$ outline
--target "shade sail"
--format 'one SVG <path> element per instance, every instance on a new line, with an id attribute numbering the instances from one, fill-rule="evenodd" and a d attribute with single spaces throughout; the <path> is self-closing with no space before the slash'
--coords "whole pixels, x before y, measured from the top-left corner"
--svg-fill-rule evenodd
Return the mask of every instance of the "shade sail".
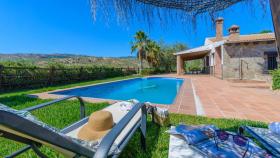
<path id="1" fill-rule="evenodd" d="M 215 12 L 221 10 L 222 10 L 232 5 L 241 1 L 246 1 L 244 0 L 137 0 L 140 2 L 147 4 L 153 5 L 159 7 L 170 8 L 182 10 L 188 12 L 200 13 L 207 12 Z"/>
<path id="2" fill-rule="evenodd" d="M 165 15 L 169 18 L 170 14 L 174 15 L 174 13 L 180 17 L 186 17 L 187 14 L 193 17 L 199 14 L 208 13 L 212 15 L 216 12 L 223 10 L 235 4 L 241 2 L 250 3 L 254 0 L 105 0 L 107 1 L 101 0 L 90 0 L 92 8 L 94 15 L 95 15 L 98 8 L 100 8 L 100 11 L 104 13 L 103 15 L 108 16 L 113 12 L 116 13 L 118 19 L 131 20 L 131 17 L 135 17 L 139 18 L 139 16 L 144 16 L 144 19 L 148 19 L 155 16 L 161 19 L 165 19 Z M 265 4 L 268 0 L 258 0 L 261 4 Z M 110 15 L 113 16 L 115 15 Z"/>

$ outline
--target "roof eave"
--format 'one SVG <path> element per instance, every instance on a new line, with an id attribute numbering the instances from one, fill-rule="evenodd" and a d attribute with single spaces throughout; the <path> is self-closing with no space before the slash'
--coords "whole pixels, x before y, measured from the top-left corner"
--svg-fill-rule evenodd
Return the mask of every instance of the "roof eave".
<path id="1" fill-rule="evenodd" d="M 271 39 L 264 39 L 254 40 L 240 41 L 226 41 L 225 44 L 229 44 L 242 43 L 258 42 L 265 42 L 269 41 L 273 41 L 277 40 L 273 38 Z"/>

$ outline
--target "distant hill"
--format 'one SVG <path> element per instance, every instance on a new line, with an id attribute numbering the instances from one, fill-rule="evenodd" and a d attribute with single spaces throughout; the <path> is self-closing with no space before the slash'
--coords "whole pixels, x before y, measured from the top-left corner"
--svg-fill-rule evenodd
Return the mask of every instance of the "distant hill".
<path id="1" fill-rule="evenodd" d="M 35 65 L 41 67 L 45 67 L 51 64 L 58 64 L 66 66 L 97 66 L 118 67 L 137 67 L 138 65 L 137 59 L 134 57 L 98 57 L 82 55 L 64 54 L 0 54 L 0 64 L 6 64 L 10 62 L 14 62 L 25 63 L 31 65 Z"/>

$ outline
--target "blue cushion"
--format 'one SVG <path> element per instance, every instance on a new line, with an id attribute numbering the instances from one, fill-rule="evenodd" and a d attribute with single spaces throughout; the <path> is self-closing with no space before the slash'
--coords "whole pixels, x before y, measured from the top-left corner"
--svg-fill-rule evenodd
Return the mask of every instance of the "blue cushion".
<path id="1" fill-rule="evenodd" d="M 176 125 L 175 131 L 176 129 L 176 132 L 184 137 L 188 143 L 189 144 L 195 144 L 202 141 L 213 137 L 215 132 L 214 132 L 216 128 L 217 129 L 214 125 L 196 126 L 190 126 L 181 124 L 177 126 Z"/>
<path id="2" fill-rule="evenodd" d="M 227 140 L 229 141 L 219 142 L 217 145 L 213 139 L 208 139 L 208 140 L 200 142 L 194 145 L 195 147 L 210 157 L 233 158 L 241 158 L 244 154 L 247 147 L 246 148 L 236 145 L 233 141 Z M 261 148 L 251 140 L 248 147 L 248 150 L 245 157 L 258 158 L 269 158 L 271 157 L 265 150 Z"/>
<path id="3" fill-rule="evenodd" d="M 219 147 L 217 147 L 215 141 L 211 140 L 213 139 L 208 139 L 210 140 L 203 141 L 195 145 L 195 147 L 204 153 L 209 157 L 230 158 L 239 158 L 240 156 L 240 154 L 236 152 L 234 148 L 228 148 L 223 146 Z"/>

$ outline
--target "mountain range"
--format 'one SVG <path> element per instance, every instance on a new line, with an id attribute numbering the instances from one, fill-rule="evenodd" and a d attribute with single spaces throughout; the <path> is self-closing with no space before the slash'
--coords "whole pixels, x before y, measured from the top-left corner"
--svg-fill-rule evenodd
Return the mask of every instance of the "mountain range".
<path id="1" fill-rule="evenodd" d="M 0 63 L 4 64 L 10 62 L 17 62 L 29 64 L 34 65 L 41 67 L 44 67 L 50 64 L 60 64 L 66 66 L 98 66 L 119 67 L 137 67 L 138 65 L 137 59 L 133 56 L 121 57 L 99 57 L 82 55 L 66 54 L 35 54 L 28 53 L 24 54 L 0 54 Z"/>

